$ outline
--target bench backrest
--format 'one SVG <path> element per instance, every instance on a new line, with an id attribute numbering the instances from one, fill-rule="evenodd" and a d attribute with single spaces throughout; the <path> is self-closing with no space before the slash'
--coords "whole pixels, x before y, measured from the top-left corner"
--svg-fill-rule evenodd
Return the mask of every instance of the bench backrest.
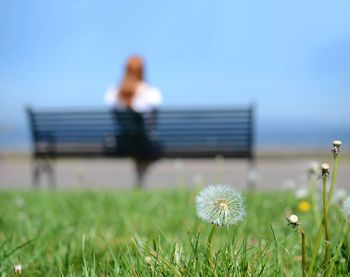
<path id="1" fill-rule="evenodd" d="M 162 109 L 158 111 L 155 132 L 163 147 L 163 157 L 170 157 L 195 158 L 214 157 L 219 154 L 227 157 L 253 158 L 253 120 L 254 112 L 253 107 L 245 108 L 203 109 Z M 105 110 L 57 111 L 35 111 L 28 108 L 28 112 L 34 147 L 34 155 L 38 156 L 43 155 L 60 156 L 109 156 L 111 152 L 106 151 L 106 146 L 113 145 L 113 137 L 120 131 L 113 112 Z"/>

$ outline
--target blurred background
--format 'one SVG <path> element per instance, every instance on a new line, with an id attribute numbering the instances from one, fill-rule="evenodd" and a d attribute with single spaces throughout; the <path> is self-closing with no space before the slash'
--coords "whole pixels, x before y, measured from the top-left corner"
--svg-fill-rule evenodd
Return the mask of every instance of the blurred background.
<path id="1" fill-rule="evenodd" d="M 234 106 L 255 103 L 257 108 L 256 121 L 256 144 L 258 152 L 302 149 L 329 150 L 333 138 L 342 140 L 346 150 L 350 137 L 350 32 L 349 1 L 342 0 L 334 2 L 324 1 L 219 1 L 183 1 L 169 2 L 159 1 L 1 1 L 0 14 L 0 153 L 28 153 L 31 146 L 25 107 L 29 105 L 35 108 L 104 107 L 103 97 L 107 88 L 120 82 L 124 68 L 125 59 L 132 54 L 142 55 L 146 62 L 146 80 L 160 89 L 164 98 L 164 107 L 185 106 Z"/>

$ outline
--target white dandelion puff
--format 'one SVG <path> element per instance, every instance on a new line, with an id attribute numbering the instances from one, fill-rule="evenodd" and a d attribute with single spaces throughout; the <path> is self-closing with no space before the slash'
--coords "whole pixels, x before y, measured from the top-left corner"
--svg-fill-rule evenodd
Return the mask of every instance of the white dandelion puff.
<path id="1" fill-rule="evenodd" d="M 333 195 L 332 202 L 335 203 L 342 203 L 347 197 L 347 191 L 345 189 L 341 188 L 337 189 L 335 189 Z"/>
<path id="2" fill-rule="evenodd" d="M 245 213 L 245 208 L 241 194 L 237 192 L 231 187 L 227 185 L 210 185 L 201 191 L 196 198 L 196 203 L 197 213 L 198 217 L 212 224 L 219 226 L 236 224 L 237 222 L 242 220 Z"/>
<path id="3" fill-rule="evenodd" d="M 295 224 L 299 223 L 298 222 L 298 217 L 296 215 L 292 215 L 287 219 L 290 223 Z"/>
<path id="4" fill-rule="evenodd" d="M 309 177 L 315 177 L 320 175 L 321 173 L 321 168 L 320 164 L 316 161 L 310 161 L 308 164 L 308 173 Z"/>
<path id="5" fill-rule="evenodd" d="M 17 275 L 21 275 L 22 271 L 22 265 L 20 264 L 16 264 L 18 265 L 14 265 L 13 269 L 16 276 Z"/>
<path id="6" fill-rule="evenodd" d="M 348 197 L 344 200 L 342 208 L 343 210 L 344 215 L 349 219 L 350 217 L 350 197 Z"/>
<path id="7" fill-rule="evenodd" d="M 338 140 L 334 140 L 332 144 L 333 144 L 334 148 L 330 150 L 333 152 L 333 156 L 335 157 L 340 154 L 340 146 L 342 145 L 342 141 Z"/>
<path id="8" fill-rule="evenodd" d="M 309 193 L 309 189 L 307 188 L 297 188 L 299 189 L 295 190 L 294 194 L 297 199 L 302 199 L 307 197 Z"/>
<path id="9" fill-rule="evenodd" d="M 335 140 L 332 142 L 333 146 L 338 147 L 340 147 L 342 143 L 343 142 L 339 140 Z"/>
<path id="10" fill-rule="evenodd" d="M 151 264 L 152 262 L 152 258 L 150 256 L 146 256 L 145 259 L 144 259 L 147 264 Z"/>

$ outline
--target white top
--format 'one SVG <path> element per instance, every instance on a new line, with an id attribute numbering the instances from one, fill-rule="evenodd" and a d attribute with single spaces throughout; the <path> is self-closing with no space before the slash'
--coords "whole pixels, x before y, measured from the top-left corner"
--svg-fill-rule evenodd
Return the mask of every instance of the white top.
<path id="1" fill-rule="evenodd" d="M 132 109 L 138 112 L 147 112 L 152 110 L 156 108 L 162 104 L 162 96 L 160 92 L 157 88 L 151 86 L 144 82 L 140 82 L 136 90 L 136 93 L 132 101 L 131 105 Z M 105 103 L 109 106 L 118 108 L 119 109 L 126 109 L 126 105 L 120 101 L 117 95 L 119 91 L 119 87 L 111 86 L 107 91 L 104 98 Z"/>

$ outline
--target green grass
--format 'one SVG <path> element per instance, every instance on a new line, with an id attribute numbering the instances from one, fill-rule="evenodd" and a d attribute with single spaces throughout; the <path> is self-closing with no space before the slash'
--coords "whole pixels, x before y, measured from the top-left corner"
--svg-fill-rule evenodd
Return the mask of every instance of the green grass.
<path id="1" fill-rule="evenodd" d="M 301 242 L 300 234 L 288 225 L 285 217 L 293 213 L 297 214 L 306 234 L 307 246 L 307 263 L 311 258 L 312 248 L 318 231 L 312 211 L 302 212 L 298 210 L 298 202 L 291 193 L 284 192 L 250 192 L 244 194 L 247 214 L 243 221 L 236 226 L 219 228 L 215 233 L 211 245 L 211 260 L 206 257 L 207 249 L 206 240 L 212 226 L 196 217 L 194 199 L 198 192 L 181 190 L 167 191 L 151 191 L 131 190 L 113 191 L 94 190 L 90 191 L 1 191 L 0 196 L 0 276 L 8 276 L 12 274 L 14 264 L 22 264 L 23 270 L 22 276 L 216 276 L 301 276 Z M 338 208 L 332 204 L 329 213 L 330 230 L 332 239 L 331 258 L 336 249 L 337 245 L 342 236 L 345 222 Z M 349 249 L 349 241 L 346 240 L 335 264 L 334 276 L 346 276 L 350 268 Z M 314 274 L 325 274 L 325 269 L 322 265 L 324 247 L 322 243 Z"/>

